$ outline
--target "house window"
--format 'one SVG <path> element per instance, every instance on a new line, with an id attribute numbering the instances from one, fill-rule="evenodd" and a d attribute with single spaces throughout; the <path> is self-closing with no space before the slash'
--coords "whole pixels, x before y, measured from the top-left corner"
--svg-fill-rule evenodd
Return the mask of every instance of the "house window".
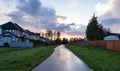
<path id="1" fill-rule="evenodd" d="M 15 41 L 14 37 L 13 39 L 12 37 L 12 41 Z"/>
<path id="2" fill-rule="evenodd" d="M 13 34 L 15 31 L 16 30 L 12 30 Z"/>
<path id="3" fill-rule="evenodd" d="M 8 31 L 11 32 L 11 30 Z"/>

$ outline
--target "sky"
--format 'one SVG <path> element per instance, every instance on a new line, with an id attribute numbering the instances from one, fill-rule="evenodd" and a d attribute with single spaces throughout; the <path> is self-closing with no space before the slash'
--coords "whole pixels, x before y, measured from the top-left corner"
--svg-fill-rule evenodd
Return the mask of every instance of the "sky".
<path id="1" fill-rule="evenodd" d="M 107 28 L 110 28 L 112 32 L 116 33 L 120 33 L 120 28 L 119 30 L 120 22 L 120 7 L 119 9 L 120 4 L 120 0 L 0 0 L 0 24 L 3 24 L 9 21 L 11 21 L 18 24 L 26 29 L 28 29 L 35 32 L 40 32 L 45 30 L 46 29 L 56 30 L 64 33 L 64 36 L 68 37 L 68 35 L 72 37 L 73 36 L 83 36 L 85 33 L 86 27 L 89 21 L 94 13 L 98 16 L 98 22 Z"/>

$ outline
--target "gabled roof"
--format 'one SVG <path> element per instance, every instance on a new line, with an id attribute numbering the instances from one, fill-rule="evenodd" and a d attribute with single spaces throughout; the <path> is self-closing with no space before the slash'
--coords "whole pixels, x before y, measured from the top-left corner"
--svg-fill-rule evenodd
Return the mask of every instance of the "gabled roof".
<path id="1" fill-rule="evenodd" d="M 24 31 L 30 35 L 33 35 L 40 36 L 40 33 L 35 33 L 28 30 L 26 30 Z"/>
<path id="2" fill-rule="evenodd" d="M 23 30 L 20 26 L 16 24 L 11 22 L 8 22 L 2 25 L 1 26 L 2 29 L 5 30 L 18 30 L 23 31 Z"/>
<path id="3" fill-rule="evenodd" d="M 120 37 L 120 33 L 109 33 L 109 35 L 112 35 Z"/>
<path id="4" fill-rule="evenodd" d="M 15 26 L 20 30 L 24 31 L 24 29 L 19 26 L 19 25 L 15 23 Z"/>
<path id="5" fill-rule="evenodd" d="M 26 30 L 24 31 L 30 35 L 35 35 L 35 33 L 28 30 Z"/>
<path id="6" fill-rule="evenodd" d="M 1 26 L 2 30 L 17 30 L 28 33 L 29 35 L 33 35 L 40 36 L 40 33 L 35 33 L 28 30 L 25 30 L 17 24 L 16 23 L 8 22 L 2 25 Z"/>

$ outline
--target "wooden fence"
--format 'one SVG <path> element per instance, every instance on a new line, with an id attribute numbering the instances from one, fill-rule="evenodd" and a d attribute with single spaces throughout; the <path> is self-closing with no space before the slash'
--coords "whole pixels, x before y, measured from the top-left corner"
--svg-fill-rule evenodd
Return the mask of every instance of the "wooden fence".
<path id="1" fill-rule="evenodd" d="M 89 44 L 90 46 L 101 47 L 112 50 L 120 50 L 120 40 L 102 40 L 98 41 L 90 41 Z"/>

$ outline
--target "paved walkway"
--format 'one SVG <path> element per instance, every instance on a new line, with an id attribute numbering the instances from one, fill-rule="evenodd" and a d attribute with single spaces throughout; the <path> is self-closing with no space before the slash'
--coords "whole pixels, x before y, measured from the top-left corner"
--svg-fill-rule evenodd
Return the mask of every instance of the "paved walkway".
<path id="1" fill-rule="evenodd" d="M 55 48 L 55 52 L 49 57 L 39 65 L 35 68 L 31 71 L 94 71 L 88 67 L 83 61 L 76 56 L 63 45 L 61 45 Z"/>

